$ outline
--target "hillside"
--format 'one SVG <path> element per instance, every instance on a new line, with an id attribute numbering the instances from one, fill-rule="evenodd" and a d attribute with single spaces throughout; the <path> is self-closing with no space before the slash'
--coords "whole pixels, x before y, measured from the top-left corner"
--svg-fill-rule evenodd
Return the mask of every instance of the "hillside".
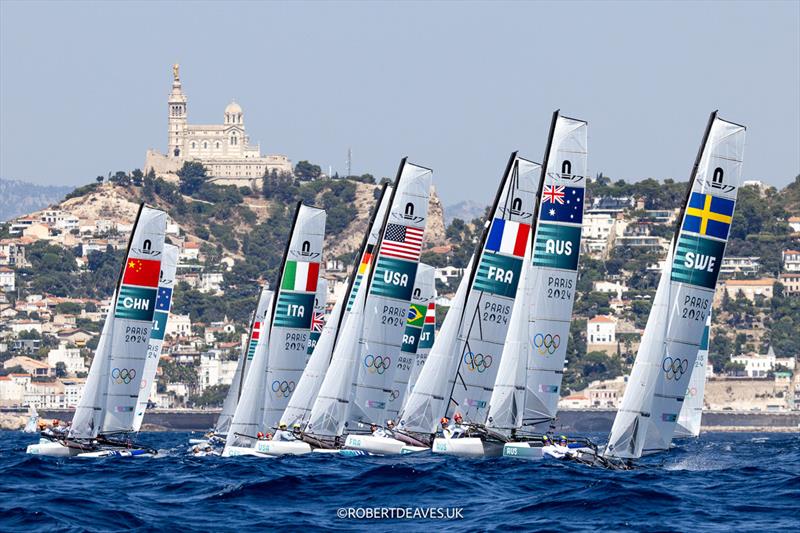
<path id="1" fill-rule="evenodd" d="M 69 186 L 46 186 L 34 184 L 18 180 L 9 180 L 0 178 L 0 222 L 38 210 L 59 201 L 75 187 Z"/>

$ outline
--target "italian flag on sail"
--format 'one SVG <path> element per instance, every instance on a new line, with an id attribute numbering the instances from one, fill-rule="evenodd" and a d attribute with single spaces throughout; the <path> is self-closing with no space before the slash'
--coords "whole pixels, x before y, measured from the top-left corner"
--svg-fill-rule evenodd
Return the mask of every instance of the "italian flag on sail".
<path id="1" fill-rule="evenodd" d="M 281 286 L 281 290 L 315 292 L 316 290 L 319 273 L 319 263 L 291 261 L 287 261 L 282 279 Z"/>

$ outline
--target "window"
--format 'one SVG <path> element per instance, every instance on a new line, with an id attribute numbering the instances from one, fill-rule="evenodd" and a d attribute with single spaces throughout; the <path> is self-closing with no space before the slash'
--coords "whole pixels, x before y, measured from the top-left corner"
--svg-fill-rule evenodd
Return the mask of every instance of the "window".
<path id="1" fill-rule="evenodd" d="M 191 144 L 192 149 L 195 149 L 196 147 L 196 143 L 193 141 Z"/>
<path id="2" fill-rule="evenodd" d="M 207 149 L 208 147 L 207 141 L 206 143 L 204 140 L 203 145 L 203 149 Z"/>

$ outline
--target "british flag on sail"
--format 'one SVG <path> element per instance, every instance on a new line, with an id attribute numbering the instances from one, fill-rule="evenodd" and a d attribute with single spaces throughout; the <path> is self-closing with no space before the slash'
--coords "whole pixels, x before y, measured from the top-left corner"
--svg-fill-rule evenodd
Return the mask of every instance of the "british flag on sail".
<path id="1" fill-rule="evenodd" d="M 315 311 L 312 318 L 311 325 L 311 332 L 317 332 L 321 333 L 323 329 L 325 322 L 325 314 L 320 312 Z"/>

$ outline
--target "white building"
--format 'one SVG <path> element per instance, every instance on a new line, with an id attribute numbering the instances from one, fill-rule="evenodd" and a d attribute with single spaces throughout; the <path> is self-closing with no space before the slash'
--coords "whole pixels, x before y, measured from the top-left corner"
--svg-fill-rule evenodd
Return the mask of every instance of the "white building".
<path id="1" fill-rule="evenodd" d="M 185 242 L 181 248 L 179 255 L 179 262 L 190 261 L 195 261 L 199 260 L 200 246 L 198 243 L 192 242 Z"/>
<path id="2" fill-rule="evenodd" d="M 64 407 L 69 408 L 77 406 L 86 381 L 84 378 L 71 378 L 62 380 L 64 387 L 64 396 L 63 403 Z"/>
<path id="3" fill-rule="evenodd" d="M 791 371 L 794 371 L 795 365 L 795 360 L 793 357 L 781 358 L 777 357 L 771 347 L 767 354 L 750 354 L 735 356 L 731 357 L 732 362 L 744 365 L 744 371 L 747 377 L 755 378 L 766 377 L 768 373 L 774 370 L 777 365 L 787 368 Z"/>
<path id="4" fill-rule="evenodd" d="M 791 216 L 787 221 L 789 225 L 793 232 L 800 232 L 800 216 Z"/>
<path id="5" fill-rule="evenodd" d="M 593 291 L 605 293 L 611 293 L 615 295 L 616 299 L 621 300 L 624 292 L 628 291 L 628 287 L 624 283 L 607 281 L 593 281 Z"/>
<path id="6" fill-rule="evenodd" d="M 800 294 L 800 273 L 783 273 L 779 275 L 779 282 L 784 285 L 784 293 L 787 295 L 796 295 Z"/>
<path id="7" fill-rule="evenodd" d="M 16 290 L 15 279 L 15 272 L 14 270 L 4 266 L 0 267 L 0 290 L 8 292 L 12 292 Z"/>
<path id="8" fill-rule="evenodd" d="M 11 376 L 0 376 L 0 406 L 13 406 L 22 405 L 24 399 L 25 385 L 16 380 Z"/>
<path id="9" fill-rule="evenodd" d="M 52 382 L 31 382 L 27 388 L 24 397 L 24 403 L 28 405 L 34 405 L 37 409 L 48 408 L 55 408 L 57 409 L 66 407 L 64 403 L 64 384 L 57 380 Z"/>
<path id="10" fill-rule="evenodd" d="M 616 320 L 611 317 L 603 315 L 598 315 L 591 319 L 587 323 L 587 344 L 616 344 Z"/>
<path id="11" fill-rule="evenodd" d="M 465 269 L 452 266 L 448 266 L 441 268 L 435 268 L 434 275 L 435 279 L 449 285 L 451 284 L 451 281 L 455 281 L 456 285 L 463 275 Z"/>
<path id="12" fill-rule="evenodd" d="M 787 272 L 800 272 L 800 251 L 790 250 L 785 250 L 782 252 L 783 270 Z"/>
<path id="13" fill-rule="evenodd" d="M 199 284 L 198 291 L 205 293 L 210 293 L 221 294 L 222 292 L 221 287 L 224 281 L 224 276 L 222 272 L 204 272 L 199 274 Z"/>
<path id="14" fill-rule="evenodd" d="M 754 256 L 747 257 L 727 256 L 729 257 L 724 257 L 720 266 L 720 274 L 731 274 L 735 273 L 752 274 L 756 274 L 760 268 L 760 257 Z"/>
<path id="15" fill-rule="evenodd" d="M 186 337 L 191 335 L 191 322 L 190 315 L 182 315 L 170 314 L 170 315 L 165 332 L 165 335 L 169 335 L 175 337 Z"/>
<path id="16" fill-rule="evenodd" d="M 72 375 L 88 371 L 83 358 L 78 348 L 68 348 L 66 344 L 61 343 L 58 348 L 52 349 L 48 352 L 47 360 L 49 365 L 54 368 L 60 362 L 64 363 L 67 372 Z"/>
<path id="17" fill-rule="evenodd" d="M 775 279 L 767 278 L 752 280 L 727 280 L 723 282 L 723 287 L 729 298 L 736 298 L 741 292 L 749 301 L 755 301 L 756 296 L 762 296 L 765 298 L 772 298 L 774 289 Z"/>
<path id="18" fill-rule="evenodd" d="M 202 163 L 210 176 L 217 178 L 218 183 L 227 184 L 260 186 L 259 181 L 265 174 L 274 171 L 292 173 L 292 162 L 284 155 L 262 155 L 259 144 L 251 144 L 245 128 L 243 111 L 240 105 L 233 101 L 225 108 L 223 124 L 188 125 L 187 97 L 182 91 L 178 65 L 173 65 L 172 91 L 168 99 L 168 147 L 166 155 L 148 149 L 145 165 L 145 173 L 152 169 L 158 175 L 171 179 L 186 161 L 198 161 Z"/>
<path id="19" fill-rule="evenodd" d="M 199 375 L 200 381 L 200 388 L 203 389 L 222 384 L 230 385 L 234 376 L 238 361 L 223 359 L 219 351 L 213 350 L 201 355 Z"/>

